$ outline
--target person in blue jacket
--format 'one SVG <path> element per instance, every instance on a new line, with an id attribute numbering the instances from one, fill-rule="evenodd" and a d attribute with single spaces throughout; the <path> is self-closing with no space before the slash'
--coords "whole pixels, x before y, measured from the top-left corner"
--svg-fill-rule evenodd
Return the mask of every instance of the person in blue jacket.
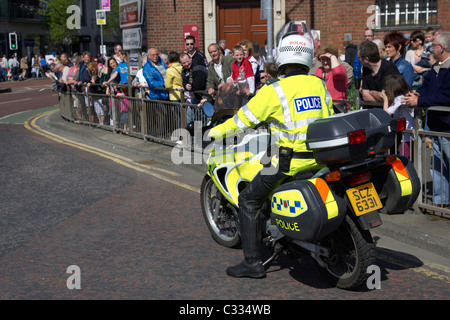
<path id="1" fill-rule="evenodd" d="M 150 48 L 148 51 L 147 63 L 143 66 L 143 75 L 148 84 L 149 88 L 149 98 L 152 100 L 168 100 L 168 92 L 163 90 L 151 89 L 154 88 L 165 88 L 165 80 L 163 74 L 165 74 L 166 67 L 163 60 L 159 55 L 159 51 L 155 48 Z"/>
<path id="2" fill-rule="evenodd" d="M 425 108 L 435 106 L 448 107 L 448 111 L 427 110 L 427 123 L 429 130 L 439 132 L 450 133 L 450 32 L 439 31 L 433 41 L 432 45 L 436 59 L 438 62 L 432 66 L 431 70 L 424 75 L 423 82 L 417 91 L 409 94 L 404 98 L 403 102 L 411 106 L 416 106 Z M 449 163 L 450 155 L 450 139 L 446 137 L 435 137 L 433 146 L 434 150 L 432 175 L 434 182 L 434 204 L 445 206 L 449 205 L 450 192 L 449 185 L 449 177 L 450 167 Z"/>

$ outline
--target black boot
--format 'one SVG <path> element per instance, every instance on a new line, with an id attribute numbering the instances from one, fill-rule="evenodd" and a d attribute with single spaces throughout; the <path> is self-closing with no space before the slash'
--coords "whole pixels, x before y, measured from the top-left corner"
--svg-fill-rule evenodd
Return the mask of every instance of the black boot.
<path id="1" fill-rule="evenodd" d="M 260 257 L 261 245 L 261 223 L 249 208 L 245 206 L 241 206 L 239 213 L 242 245 L 245 259 L 238 265 L 227 268 L 226 272 L 229 276 L 236 277 L 243 277 L 260 278 L 265 277 L 266 273 Z"/>
<path id="2" fill-rule="evenodd" d="M 266 272 L 264 267 L 260 259 L 248 259 L 246 258 L 239 264 L 235 266 L 229 267 L 226 271 L 229 276 L 238 278 L 243 277 L 258 278 L 262 278 L 266 276 Z"/>

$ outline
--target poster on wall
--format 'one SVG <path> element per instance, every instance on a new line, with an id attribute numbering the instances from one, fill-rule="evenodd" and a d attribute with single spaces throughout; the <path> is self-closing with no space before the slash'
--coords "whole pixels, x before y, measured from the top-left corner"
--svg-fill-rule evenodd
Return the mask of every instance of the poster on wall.
<path id="1" fill-rule="evenodd" d="M 102 5 L 102 10 L 107 11 L 105 12 L 110 12 L 110 0 L 103 0 L 101 1 Z"/>
<path id="2" fill-rule="evenodd" d="M 105 10 L 96 10 L 96 17 L 97 25 L 106 25 L 106 14 Z"/>

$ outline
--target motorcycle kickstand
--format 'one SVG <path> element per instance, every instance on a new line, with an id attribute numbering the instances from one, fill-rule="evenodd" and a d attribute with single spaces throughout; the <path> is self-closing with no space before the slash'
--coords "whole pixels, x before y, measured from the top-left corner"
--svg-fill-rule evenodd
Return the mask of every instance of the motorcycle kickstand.
<path id="1" fill-rule="evenodd" d="M 268 264 L 276 259 L 279 255 L 283 248 L 283 246 L 281 244 L 277 243 L 276 242 L 272 256 L 263 263 L 264 268 L 267 264 Z"/>

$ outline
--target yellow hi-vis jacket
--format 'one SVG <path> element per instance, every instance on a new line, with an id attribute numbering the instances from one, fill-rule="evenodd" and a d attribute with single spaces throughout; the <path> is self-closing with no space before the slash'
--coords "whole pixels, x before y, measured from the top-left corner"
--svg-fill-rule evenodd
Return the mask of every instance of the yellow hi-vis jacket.
<path id="1" fill-rule="evenodd" d="M 308 125 L 319 118 L 327 117 L 333 114 L 332 98 L 326 87 L 325 82 L 320 78 L 313 75 L 299 74 L 289 76 L 269 85 L 263 86 L 260 90 L 246 105 L 242 106 L 236 115 L 222 124 L 211 129 L 210 136 L 216 139 L 220 139 L 252 128 L 264 121 L 269 124 L 272 136 L 278 146 L 292 148 L 294 152 L 308 152 L 305 141 Z M 285 174 L 293 176 L 298 172 L 316 164 L 315 159 L 292 159 L 289 172 Z"/>

